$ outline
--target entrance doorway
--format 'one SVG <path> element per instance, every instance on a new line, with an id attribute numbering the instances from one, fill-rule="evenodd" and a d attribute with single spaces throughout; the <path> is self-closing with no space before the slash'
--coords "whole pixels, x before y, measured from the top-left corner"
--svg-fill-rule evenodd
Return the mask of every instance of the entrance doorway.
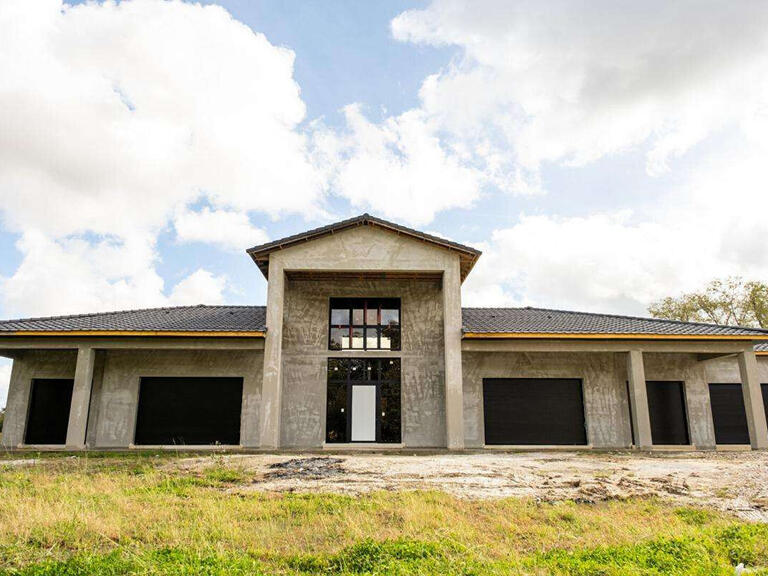
<path id="1" fill-rule="evenodd" d="M 326 443 L 368 442 L 387 443 L 401 443 L 400 376 L 401 363 L 399 358 L 363 359 L 329 358 L 328 364 L 327 404 L 326 421 Z"/>

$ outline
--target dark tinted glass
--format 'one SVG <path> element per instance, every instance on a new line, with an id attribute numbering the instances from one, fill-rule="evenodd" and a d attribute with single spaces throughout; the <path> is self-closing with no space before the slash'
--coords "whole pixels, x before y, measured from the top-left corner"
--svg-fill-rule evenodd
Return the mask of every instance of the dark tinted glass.
<path id="1" fill-rule="evenodd" d="M 362 380 L 366 379 L 365 360 L 349 360 L 349 376 L 351 380 Z"/>
<path id="2" fill-rule="evenodd" d="M 326 442 L 333 443 L 346 442 L 347 420 L 347 387 L 346 382 L 328 382 L 326 428 Z"/>
<path id="3" fill-rule="evenodd" d="M 380 380 L 400 380 L 400 359 L 387 359 L 381 361 L 381 371 Z"/>
<path id="4" fill-rule="evenodd" d="M 349 363 L 347 361 L 339 359 L 329 359 L 328 364 L 328 380 L 347 380 L 348 368 Z"/>
<path id="5" fill-rule="evenodd" d="M 401 442 L 401 425 L 400 402 L 400 384 L 399 380 L 391 382 L 382 382 L 380 392 L 381 396 L 380 407 L 380 418 L 381 442 L 388 443 L 397 443 Z"/>

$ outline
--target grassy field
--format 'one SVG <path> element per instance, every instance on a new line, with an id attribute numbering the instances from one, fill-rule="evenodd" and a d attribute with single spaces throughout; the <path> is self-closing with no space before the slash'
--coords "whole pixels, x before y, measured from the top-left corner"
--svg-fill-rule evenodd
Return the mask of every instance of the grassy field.
<path id="1" fill-rule="evenodd" d="M 706 509 L 676 507 L 654 499 L 580 503 L 540 503 L 517 499 L 474 501 L 458 499 L 440 492 L 379 492 L 362 498 L 331 494 L 267 494 L 257 491 L 257 479 L 213 456 L 193 472 L 180 469 L 178 457 L 133 454 L 125 456 L 83 457 L 49 456 L 34 466 L 8 467 L 0 459 L 0 574 L 49 575 L 187 574 L 574 574 L 581 575 L 644 574 L 732 574 L 738 562 L 757 568 L 768 566 L 768 526 L 748 524 Z"/>

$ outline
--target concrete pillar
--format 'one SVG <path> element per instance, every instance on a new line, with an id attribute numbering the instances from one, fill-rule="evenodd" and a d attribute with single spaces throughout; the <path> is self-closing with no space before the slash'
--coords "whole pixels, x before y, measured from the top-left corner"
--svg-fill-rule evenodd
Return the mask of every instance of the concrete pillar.
<path id="1" fill-rule="evenodd" d="M 758 377 L 757 363 L 754 351 L 752 347 L 738 355 L 738 360 L 745 408 L 751 445 L 753 449 L 768 449 L 768 427 L 762 398 L 761 387 Z"/>
<path id="2" fill-rule="evenodd" d="M 643 353 L 638 350 L 630 350 L 627 356 L 627 370 L 629 386 L 630 404 L 635 445 L 643 450 L 652 447 L 652 439 L 649 414 Z"/>
<path id="3" fill-rule="evenodd" d="M 66 441 L 67 448 L 80 449 L 86 447 L 86 437 L 96 354 L 95 349 L 88 347 L 80 347 L 78 351 L 75 373 L 74 383 Z"/>
<path id="4" fill-rule="evenodd" d="M 6 406 L 2 436 L 2 447 L 13 448 L 21 446 L 24 442 L 25 430 L 31 391 L 31 378 L 22 376 L 22 359 L 18 357 L 13 361 Z"/>
<path id="5" fill-rule="evenodd" d="M 261 415 L 261 391 L 264 362 L 262 351 L 253 351 L 254 361 L 248 363 L 249 368 L 243 383 L 243 392 L 241 414 L 241 426 L 240 445 L 247 448 L 259 448 L 261 429 L 260 423 Z"/>
<path id="6" fill-rule="evenodd" d="M 261 407 L 261 444 L 262 448 L 276 449 L 280 447 L 280 432 L 282 381 L 282 343 L 283 321 L 284 289 L 285 280 L 283 267 L 278 258 L 272 257 L 269 263 L 267 305 L 266 317 L 267 331 L 265 341 Z"/>
<path id="7" fill-rule="evenodd" d="M 686 410 L 689 426 L 691 444 L 698 449 L 715 449 L 716 443 L 709 391 L 709 386 L 706 374 L 706 367 L 705 362 L 697 361 L 696 357 L 692 357 L 690 366 L 685 369 L 685 392 Z"/>
<path id="8" fill-rule="evenodd" d="M 443 296 L 444 329 L 445 369 L 445 400 L 447 448 L 451 450 L 460 450 L 464 448 L 464 427 L 461 336 L 462 323 L 461 302 L 461 287 L 459 259 L 457 256 L 444 271 L 442 288 Z"/>

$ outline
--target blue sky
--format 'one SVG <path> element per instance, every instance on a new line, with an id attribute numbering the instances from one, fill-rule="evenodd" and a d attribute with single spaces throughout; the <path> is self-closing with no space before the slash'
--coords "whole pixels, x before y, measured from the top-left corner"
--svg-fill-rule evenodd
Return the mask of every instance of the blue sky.
<path id="1" fill-rule="evenodd" d="M 366 211 L 479 247 L 485 254 L 462 290 L 465 305 L 526 305 L 643 314 L 652 300 L 700 287 L 714 277 L 767 278 L 765 164 L 768 142 L 768 6 L 757 3 L 626 2 L 596 3 L 503 1 L 343 2 L 218 1 L 201 4 L 136 0 L 115 3 L 6 0 L 0 13 L 0 276 L 0 318 L 196 303 L 264 303 L 266 283 L 244 253 L 245 247 Z M 0 362 L 0 396 L 10 368 Z"/>

